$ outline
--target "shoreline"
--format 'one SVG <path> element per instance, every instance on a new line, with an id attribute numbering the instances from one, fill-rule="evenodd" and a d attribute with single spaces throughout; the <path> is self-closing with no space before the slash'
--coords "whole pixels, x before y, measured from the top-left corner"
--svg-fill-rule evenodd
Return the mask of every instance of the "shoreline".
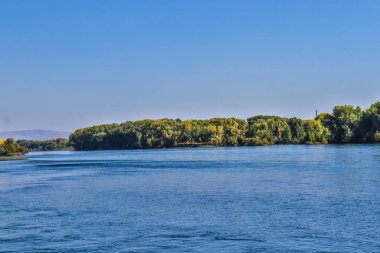
<path id="1" fill-rule="evenodd" d="M 16 161 L 25 160 L 29 160 L 29 158 L 24 158 L 18 157 L 14 158 L 16 157 L 8 157 L 10 158 L 4 157 L 0 157 L 0 162 L 9 161 Z"/>
<path id="2" fill-rule="evenodd" d="M 259 147 L 264 147 L 287 146 L 346 146 L 353 145 L 357 146 L 364 145 L 380 145 L 380 143 L 337 143 L 319 144 L 301 143 L 297 144 L 293 143 L 291 144 L 285 144 L 263 145 L 253 145 L 247 146 L 249 145 L 235 146 L 219 146 L 205 145 L 183 146 L 160 147 L 144 148 L 135 148 L 113 149 L 81 149 L 77 150 L 73 149 L 66 150 L 68 149 L 56 150 L 31 150 L 28 152 L 45 152 L 68 151 L 84 152 L 92 151 L 112 151 L 135 150 L 154 150 L 177 149 L 194 149 L 211 148 L 209 149 L 218 148 L 236 148 Z"/>

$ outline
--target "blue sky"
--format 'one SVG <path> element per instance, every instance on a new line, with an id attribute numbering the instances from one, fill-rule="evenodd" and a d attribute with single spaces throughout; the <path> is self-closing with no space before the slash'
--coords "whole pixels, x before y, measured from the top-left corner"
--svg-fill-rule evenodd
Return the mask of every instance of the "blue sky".
<path id="1" fill-rule="evenodd" d="M 77 128 L 96 124 L 118 122 L 147 118 L 201 118 L 233 116 L 243 118 L 259 114 L 273 114 L 290 117 L 313 118 L 315 109 L 329 112 L 335 104 L 352 104 L 366 107 L 380 98 L 380 1 L 320 0 L 264 0 L 260 1 L 218 0 L 129 0 L 114 1 L 24 0 L 0 0 L 0 130 L 16 130 L 36 128 L 71 131 Z"/>

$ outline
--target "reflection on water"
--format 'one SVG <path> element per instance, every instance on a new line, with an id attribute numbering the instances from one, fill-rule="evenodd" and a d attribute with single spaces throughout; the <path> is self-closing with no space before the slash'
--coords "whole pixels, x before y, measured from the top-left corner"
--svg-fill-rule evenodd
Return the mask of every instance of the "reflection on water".
<path id="1" fill-rule="evenodd" d="M 268 147 L 213 148 L 79 152 L 37 152 L 29 154 L 30 161 L 0 162 L 0 252 L 262 252 L 314 252 L 318 251 L 349 252 L 380 252 L 380 145 L 306 146 L 288 145 Z"/>

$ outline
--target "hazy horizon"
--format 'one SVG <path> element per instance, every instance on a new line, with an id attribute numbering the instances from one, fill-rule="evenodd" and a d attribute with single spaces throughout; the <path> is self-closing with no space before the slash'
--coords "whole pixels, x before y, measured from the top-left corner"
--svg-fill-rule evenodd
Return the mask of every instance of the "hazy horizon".
<path id="1" fill-rule="evenodd" d="M 0 89 L 2 96 L 0 100 L 0 131 L 43 129 L 70 132 L 78 128 L 92 125 L 150 118 L 205 119 L 215 117 L 234 117 L 244 119 L 261 113 L 288 117 L 313 118 L 316 110 L 329 113 L 335 105 L 350 104 L 364 108 L 380 99 L 380 51 L 380 1 L 372 1 L 192 1 L 29 1 L 15 0 L 0 2 L 0 29 L 2 36 L 0 43 Z"/>

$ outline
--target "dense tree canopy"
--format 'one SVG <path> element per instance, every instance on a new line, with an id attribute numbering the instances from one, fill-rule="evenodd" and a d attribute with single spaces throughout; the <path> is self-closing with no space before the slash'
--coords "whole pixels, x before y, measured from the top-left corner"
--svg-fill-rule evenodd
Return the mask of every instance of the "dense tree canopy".
<path id="1" fill-rule="evenodd" d="M 0 156 L 6 156 L 23 155 L 27 153 L 28 152 L 27 149 L 26 149 L 15 142 L 12 138 L 9 138 L 4 141 L 5 140 L 0 139 Z"/>
<path id="2" fill-rule="evenodd" d="M 356 138 L 355 134 L 356 128 L 361 119 L 362 115 L 362 111 L 360 107 L 355 107 L 346 105 L 344 106 L 336 106 L 333 110 L 333 112 L 330 118 L 331 122 L 328 126 L 332 127 L 331 131 L 332 135 L 331 137 L 334 143 L 345 143 L 352 142 Z"/>
<path id="3" fill-rule="evenodd" d="M 297 118 L 285 118 L 277 116 L 265 116 L 261 115 L 249 118 L 245 120 L 233 118 L 214 118 L 206 120 L 188 120 L 172 119 L 128 121 L 121 124 L 113 124 L 101 125 L 78 129 L 70 137 L 70 144 L 77 150 L 118 149 L 139 148 L 152 148 L 175 147 L 207 145 L 218 146 L 269 145 L 276 144 L 315 144 L 369 142 L 380 142 L 380 102 L 372 105 L 369 109 L 364 111 L 359 107 L 355 107 L 348 105 L 336 106 L 331 113 L 321 113 L 313 120 L 304 120 Z"/>
<path id="4" fill-rule="evenodd" d="M 338 143 L 368 143 L 375 142 L 380 143 L 380 102 L 377 102 L 364 111 L 359 107 L 344 105 L 334 107 L 332 113 L 321 113 L 313 120 L 304 120 L 297 118 L 286 118 L 275 116 L 262 115 L 251 117 L 246 120 L 233 118 L 215 118 L 204 120 L 194 120 L 166 119 L 154 120 L 150 119 L 134 121 L 128 121 L 121 124 L 108 124 L 89 127 L 79 129 L 72 133 L 69 140 L 63 138 L 41 141 L 20 140 L 16 142 L 12 139 L 0 140 L 0 155 L 4 156 L 25 154 L 27 150 L 36 151 L 66 150 L 73 148 L 77 150 L 124 149 L 135 148 L 149 148 L 186 147 L 206 145 L 215 146 L 254 146 L 280 144 L 315 144 Z"/>
<path id="5" fill-rule="evenodd" d="M 303 125 L 305 135 L 304 138 L 303 142 L 309 144 L 327 144 L 330 134 L 329 130 L 318 120 L 306 120 Z"/>
<path id="6" fill-rule="evenodd" d="M 380 102 L 376 102 L 378 103 L 373 104 L 370 108 L 363 112 L 362 117 L 358 125 L 357 134 L 357 139 L 362 142 L 375 142 L 373 141 L 379 142 L 378 135 L 380 131 Z"/>
<path id="7" fill-rule="evenodd" d="M 62 150 L 66 150 L 70 149 L 69 143 L 68 139 L 64 138 L 56 138 L 58 139 L 45 140 L 41 141 L 27 140 L 18 140 L 17 143 L 30 151 L 47 151 Z"/>

